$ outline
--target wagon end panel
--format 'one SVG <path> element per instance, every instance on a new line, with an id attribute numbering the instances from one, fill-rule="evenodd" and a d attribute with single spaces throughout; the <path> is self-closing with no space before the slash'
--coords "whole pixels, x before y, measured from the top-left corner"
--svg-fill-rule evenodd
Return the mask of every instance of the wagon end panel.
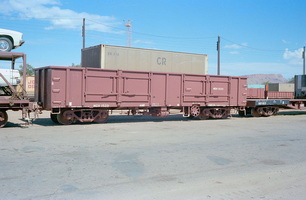
<path id="1" fill-rule="evenodd" d="M 81 69 L 62 67 L 46 67 L 48 68 L 43 68 L 36 70 L 35 85 L 36 92 L 35 96 L 35 100 L 41 104 L 43 109 L 50 110 L 55 108 L 74 107 L 81 107 L 83 99 L 82 91 L 83 79 L 83 73 Z"/>
<path id="2" fill-rule="evenodd" d="M 38 68 L 40 69 L 35 69 L 35 97 L 34 95 L 35 102 L 36 102 L 45 109 L 50 109 L 51 107 L 51 92 L 50 94 L 51 88 L 51 83 L 50 85 L 51 80 L 50 71 L 49 73 L 48 68 Z"/>
<path id="3" fill-rule="evenodd" d="M 49 69 L 48 71 L 48 75 L 50 76 L 51 90 L 47 91 L 52 95 L 50 95 L 50 99 L 47 100 L 51 103 L 51 108 L 58 108 L 65 107 L 66 98 L 65 100 L 66 94 L 66 70 L 64 69 Z"/>
<path id="4" fill-rule="evenodd" d="M 240 77 L 231 77 L 230 80 L 230 105 L 228 106 L 238 107 L 242 107 L 246 106 L 246 101 L 248 93 L 247 82 L 246 78 Z"/>

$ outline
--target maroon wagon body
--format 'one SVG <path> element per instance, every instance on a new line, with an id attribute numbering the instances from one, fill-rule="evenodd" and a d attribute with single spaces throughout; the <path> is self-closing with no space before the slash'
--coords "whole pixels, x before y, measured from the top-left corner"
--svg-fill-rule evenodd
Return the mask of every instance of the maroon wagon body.
<path id="1" fill-rule="evenodd" d="M 247 91 L 247 98 L 250 99 L 265 99 L 265 89 L 263 88 L 248 88 Z"/>
<path id="2" fill-rule="evenodd" d="M 35 99 L 44 109 L 49 110 L 56 108 L 97 108 L 120 109 L 135 107 L 138 108 L 161 107 L 182 107 L 194 105 L 213 107 L 237 107 L 246 105 L 246 78 L 242 77 L 221 76 L 166 73 L 134 71 L 112 70 L 89 68 L 55 67 L 36 68 L 35 81 Z"/>
<path id="3" fill-rule="evenodd" d="M 267 97 L 265 98 L 274 99 L 294 99 L 294 92 L 284 92 L 272 91 L 268 91 L 267 93 Z"/>

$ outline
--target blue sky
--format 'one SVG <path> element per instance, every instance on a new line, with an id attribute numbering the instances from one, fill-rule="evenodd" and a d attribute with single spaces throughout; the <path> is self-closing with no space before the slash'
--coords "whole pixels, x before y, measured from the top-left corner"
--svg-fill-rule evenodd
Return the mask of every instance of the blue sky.
<path id="1" fill-rule="evenodd" d="M 124 26 L 124 20 L 132 20 L 132 46 L 135 47 L 204 54 L 209 55 L 209 74 L 217 74 L 217 59 L 216 42 L 219 34 L 221 38 L 221 75 L 271 74 L 281 74 L 286 78 L 290 78 L 297 74 L 302 74 L 302 49 L 306 44 L 306 0 L 141 0 L 37 0 L 0 0 L 0 28 L 9 29 L 23 32 L 26 43 L 16 51 L 26 52 L 28 63 L 35 67 L 41 67 L 50 65 L 67 66 L 80 63 L 82 40 L 81 34 L 82 18 L 86 17 L 86 47 L 101 44 L 127 46 L 126 28 Z"/>

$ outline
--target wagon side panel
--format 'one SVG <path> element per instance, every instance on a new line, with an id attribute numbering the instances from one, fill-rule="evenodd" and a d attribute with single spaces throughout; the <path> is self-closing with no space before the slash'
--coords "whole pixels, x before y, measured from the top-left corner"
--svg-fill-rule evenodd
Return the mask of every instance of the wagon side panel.
<path id="1" fill-rule="evenodd" d="M 151 106 L 154 107 L 165 107 L 166 105 L 166 85 L 167 75 L 163 73 L 154 73 L 152 74 L 151 75 Z"/>
<path id="2" fill-rule="evenodd" d="M 210 76 L 209 79 L 209 88 L 207 102 L 207 106 L 229 106 L 230 104 L 230 98 L 231 94 L 230 81 L 228 77 Z"/>
<path id="3" fill-rule="evenodd" d="M 121 107 L 146 107 L 150 105 L 150 75 L 152 75 L 148 72 L 140 72 L 134 71 L 136 72 L 128 71 L 122 71 L 120 78 L 121 79 L 120 84 L 121 91 L 120 95 L 121 95 L 120 103 Z"/>
<path id="4" fill-rule="evenodd" d="M 206 84 L 207 86 L 207 77 L 210 77 L 208 76 L 202 76 L 188 75 L 184 75 L 183 82 L 183 88 L 182 93 L 183 93 L 182 97 L 183 105 L 185 106 L 189 106 L 195 104 L 201 105 L 202 106 L 206 105 L 207 98 L 208 96 L 207 91 L 208 93 L 207 89 Z"/>
<path id="5" fill-rule="evenodd" d="M 84 80 L 83 71 L 80 67 L 80 69 L 69 69 L 69 67 L 66 71 L 66 86 L 65 90 L 66 90 L 65 102 L 65 106 L 70 107 L 82 107 L 84 106 L 83 99 L 84 99 L 83 82 Z"/>
<path id="6" fill-rule="evenodd" d="M 181 106 L 182 102 L 181 103 L 182 89 L 182 85 L 183 75 L 179 74 L 170 74 L 167 76 L 166 89 L 167 90 L 166 97 L 166 102 L 167 106 L 172 107 L 177 107 Z"/>
<path id="7" fill-rule="evenodd" d="M 85 104 L 84 102 L 84 107 L 118 107 L 118 102 L 122 101 L 120 99 L 122 91 L 119 86 L 121 83 L 120 75 L 117 71 L 113 70 L 109 70 L 91 69 L 87 68 L 85 72 L 85 82 L 83 91 Z"/>

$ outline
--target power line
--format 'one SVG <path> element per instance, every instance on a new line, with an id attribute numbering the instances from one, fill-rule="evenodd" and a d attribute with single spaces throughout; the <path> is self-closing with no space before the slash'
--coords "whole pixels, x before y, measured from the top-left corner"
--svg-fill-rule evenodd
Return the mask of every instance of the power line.
<path id="1" fill-rule="evenodd" d="M 147 33 L 135 31 L 133 31 L 133 34 L 137 34 L 144 35 L 148 36 L 161 38 L 174 39 L 193 39 L 197 40 L 198 39 L 208 39 L 215 38 L 214 36 L 204 37 L 200 36 L 202 37 L 183 37 L 171 36 L 159 35 Z M 125 31 L 126 29 L 121 28 L 105 24 L 106 23 L 102 23 L 89 19 L 87 20 L 98 24 L 104 25 L 104 26 L 116 29 Z"/>
<path id="2" fill-rule="evenodd" d="M 250 49 L 258 51 L 273 52 L 282 52 L 285 50 L 283 49 L 266 49 L 258 48 L 247 45 L 240 44 L 236 42 L 230 40 L 223 37 L 220 37 L 224 40 L 230 42 L 233 44 L 237 45 L 241 47 Z M 296 49 L 298 49 L 297 47 Z"/>

